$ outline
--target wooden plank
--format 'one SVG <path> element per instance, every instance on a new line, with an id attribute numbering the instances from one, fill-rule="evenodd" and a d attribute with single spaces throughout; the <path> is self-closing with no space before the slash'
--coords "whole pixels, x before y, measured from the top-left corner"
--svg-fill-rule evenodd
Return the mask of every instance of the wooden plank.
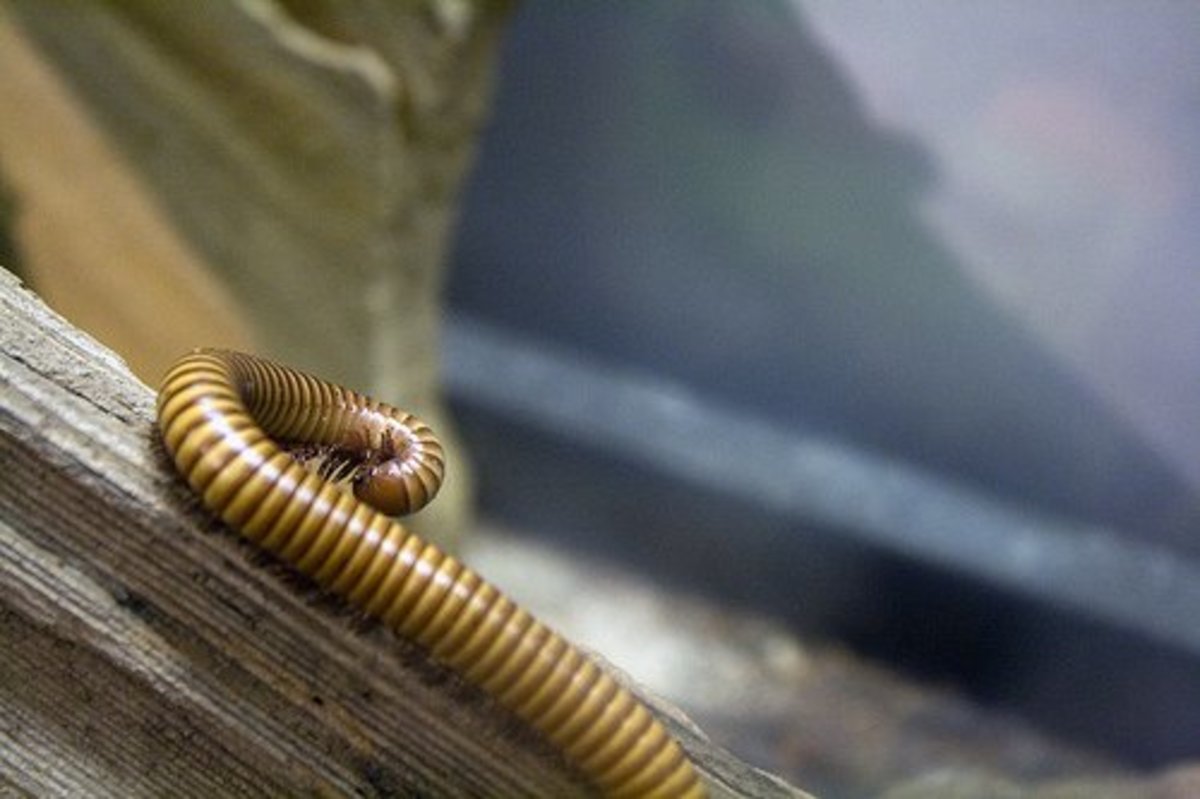
<path id="1" fill-rule="evenodd" d="M 55 315 L 5 271 L 0 270 L 0 624 L 5 656 L 0 659 L 0 788 L 43 796 L 245 796 L 272 795 L 366 796 L 573 796 L 587 791 L 543 742 L 481 694 L 384 629 L 363 622 L 294 575 L 250 550 L 210 517 L 175 476 L 153 428 L 153 392 L 135 380 L 117 357 Z M 741 763 L 711 744 L 674 710 L 655 703 L 712 783 L 714 796 L 805 796 Z"/>

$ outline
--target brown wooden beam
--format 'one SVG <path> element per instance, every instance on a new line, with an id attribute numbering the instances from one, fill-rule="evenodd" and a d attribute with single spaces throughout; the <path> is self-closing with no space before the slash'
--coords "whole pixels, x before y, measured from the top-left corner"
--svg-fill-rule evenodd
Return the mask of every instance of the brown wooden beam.
<path id="1" fill-rule="evenodd" d="M 300 578 L 252 551 L 203 510 L 172 470 L 154 430 L 153 392 L 135 379 L 118 357 L 56 315 L 0 268 L 0 642 L 0 786 L 36 795 L 564 796 L 588 792 L 543 742 L 481 694 L 381 627 L 366 624 Z M 741 763 L 710 743 L 677 711 L 648 698 L 683 741 L 717 796 L 804 797 L 803 793 Z"/>

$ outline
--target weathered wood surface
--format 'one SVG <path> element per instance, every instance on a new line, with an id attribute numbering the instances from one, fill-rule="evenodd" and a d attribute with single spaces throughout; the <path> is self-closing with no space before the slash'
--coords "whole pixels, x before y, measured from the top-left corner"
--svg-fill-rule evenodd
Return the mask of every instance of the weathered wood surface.
<path id="1" fill-rule="evenodd" d="M 383 629 L 364 625 L 311 587 L 256 554 L 208 517 L 171 470 L 153 429 L 153 393 L 130 376 L 122 361 L 56 316 L 0 269 L 0 636 L 0 791 L 97 796 L 571 796 L 587 792 L 540 741 L 495 706 Z M 732 758 L 708 742 L 672 709 L 661 710 L 709 779 L 715 796 L 806 796 Z"/>

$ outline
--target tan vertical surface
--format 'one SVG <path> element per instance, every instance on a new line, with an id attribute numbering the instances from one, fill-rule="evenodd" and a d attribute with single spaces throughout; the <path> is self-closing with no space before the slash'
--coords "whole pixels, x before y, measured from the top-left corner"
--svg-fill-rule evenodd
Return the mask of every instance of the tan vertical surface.
<path id="1" fill-rule="evenodd" d="M 143 184 L 101 134 L 60 78 L 4 16 L 0 13 L 0 109 L 0 167 L 18 200 L 16 233 L 29 283 L 57 310 L 121 354 L 140 378 L 154 386 L 172 360 L 184 351 L 201 344 L 253 349 L 253 337 L 231 296 L 208 274 L 199 258 L 171 226 Z"/>

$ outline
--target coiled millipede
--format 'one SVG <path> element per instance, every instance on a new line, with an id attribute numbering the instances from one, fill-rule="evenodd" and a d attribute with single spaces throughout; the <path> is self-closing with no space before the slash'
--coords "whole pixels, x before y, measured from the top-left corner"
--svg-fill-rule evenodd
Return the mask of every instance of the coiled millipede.
<path id="1" fill-rule="evenodd" d="M 428 426 L 408 414 L 341 387 L 260 358 L 231 351 L 207 349 L 184 356 L 167 373 L 158 396 L 158 421 L 165 444 L 177 467 L 205 505 L 255 545 L 271 553 L 355 607 L 417 643 L 541 733 L 605 794 L 614 797 L 702 797 L 705 789 L 682 749 L 650 711 L 601 667 L 461 563 L 386 516 L 416 511 L 434 497 L 444 473 L 444 451 Z"/>

